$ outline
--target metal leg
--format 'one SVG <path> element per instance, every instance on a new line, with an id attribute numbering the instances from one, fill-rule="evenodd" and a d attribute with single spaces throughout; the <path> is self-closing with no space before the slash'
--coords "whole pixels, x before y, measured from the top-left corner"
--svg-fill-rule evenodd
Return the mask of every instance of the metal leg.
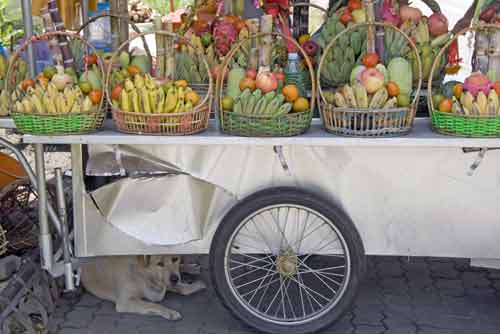
<path id="1" fill-rule="evenodd" d="M 53 253 L 53 249 L 51 236 L 48 222 L 47 197 L 46 181 L 45 176 L 44 153 L 43 144 L 35 144 L 35 155 L 37 179 L 38 197 L 39 195 L 38 204 L 39 228 L 40 229 L 39 242 L 41 254 L 41 260 L 42 268 L 50 272 L 52 268 L 53 261 L 52 257 Z"/>
<path id="2" fill-rule="evenodd" d="M 61 221 L 63 250 L 64 267 L 65 285 L 66 291 L 72 291 L 75 289 L 74 282 L 73 271 L 71 259 L 67 221 L 66 199 L 65 198 L 63 182 L 63 177 L 62 172 L 60 168 L 56 168 L 55 171 L 57 200 L 59 215 Z"/>
<path id="3" fill-rule="evenodd" d="M 82 153 L 82 145 L 72 143 L 71 148 L 72 175 L 73 207 L 73 212 L 74 250 L 76 255 L 87 252 L 84 250 L 79 250 L 79 248 L 86 243 L 82 241 L 86 239 L 84 235 L 85 231 L 83 227 L 84 220 L 83 203 L 83 195 L 85 191 L 83 177 L 84 177 Z"/>
<path id="4" fill-rule="evenodd" d="M 28 40 L 32 37 L 33 33 L 33 24 L 32 17 L 31 13 L 32 13 L 31 0 L 22 0 L 21 3 L 23 15 L 23 19 L 25 36 Z M 34 59 L 33 44 L 29 43 L 27 47 L 27 51 L 28 65 L 31 77 L 34 78 L 36 73 L 35 72 L 35 64 Z"/>

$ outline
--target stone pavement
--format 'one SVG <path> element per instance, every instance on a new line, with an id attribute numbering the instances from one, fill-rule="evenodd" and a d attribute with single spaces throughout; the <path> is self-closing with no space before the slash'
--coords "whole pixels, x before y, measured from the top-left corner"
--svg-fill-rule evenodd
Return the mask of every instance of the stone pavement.
<path id="1" fill-rule="evenodd" d="M 322 333 L 356 334 L 500 334 L 500 271 L 470 268 L 466 259 L 417 258 L 385 257 L 369 257 L 367 273 L 354 308 L 333 326 Z M 214 292 L 209 289 L 196 295 L 185 297 L 169 294 L 164 304 L 179 311 L 185 316 L 181 322 L 169 322 L 157 317 L 122 314 L 115 313 L 113 304 L 99 300 L 88 294 L 82 295 L 79 300 L 70 304 L 62 302 L 58 307 L 51 325 L 51 334 L 153 334 L 158 333 L 193 334 L 249 334 L 254 332 L 235 319 L 221 306 Z M 208 276 L 205 270 L 203 276 L 208 284 Z"/>

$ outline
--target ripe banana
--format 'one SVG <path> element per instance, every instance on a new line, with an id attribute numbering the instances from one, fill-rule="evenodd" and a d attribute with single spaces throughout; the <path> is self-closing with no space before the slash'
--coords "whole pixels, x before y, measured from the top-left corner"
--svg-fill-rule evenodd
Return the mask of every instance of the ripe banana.
<path id="1" fill-rule="evenodd" d="M 47 113 L 51 114 L 55 114 L 57 113 L 55 104 L 55 100 L 50 98 L 46 95 L 45 95 L 43 99 L 43 103 L 46 109 Z"/>
<path id="2" fill-rule="evenodd" d="M 18 113 L 22 113 L 25 112 L 24 107 L 22 103 L 18 101 L 16 101 L 15 105 L 15 109 Z"/>
<path id="3" fill-rule="evenodd" d="M 477 98 L 477 103 L 479 107 L 480 115 L 487 115 L 488 113 L 488 100 L 485 94 L 482 91 L 478 93 Z"/>
<path id="4" fill-rule="evenodd" d="M 44 108 L 43 107 L 42 103 L 39 97 L 35 95 L 32 95 L 30 99 L 31 99 L 31 103 L 33 104 L 35 112 L 40 114 L 44 114 L 45 112 Z"/>
<path id="5" fill-rule="evenodd" d="M 366 89 L 360 84 L 356 83 L 353 87 L 353 89 L 358 107 L 363 108 L 368 108 L 368 95 Z"/>
<path id="6" fill-rule="evenodd" d="M 338 107 L 343 108 L 348 107 L 347 103 L 344 97 L 340 92 L 336 92 L 335 95 L 335 103 L 337 106 Z"/>
<path id="7" fill-rule="evenodd" d="M 86 96 L 83 102 L 82 108 L 82 112 L 87 113 L 85 112 L 90 112 L 92 109 L 92 102 L 89 97 L 90 96 Z"/>
<path id="8" fill-rule="evenodd" d="M 149 100 L 149 95 L 147 90 L 144 86 L 140 91 L 141 100 L 142 100 L 143 113 L 152 113 L 151 106 Z"/>
<path id="9" fill-rule="evenodd" d="M 353 89 L 349 85 L 345 85 L 342 89 L 342 94 L 344 97 L 348 107 L 352 108 L 356 108 L 358 107 L 356 99 L 354 93 Z"/>
<path id="10" fill-rule="evenodd" d="M 130 94 L 130 99 L 132 108 L 130 111 L 132 112 L 141 113 L 140 98 L 138 93 L 137 90 L 134 89 Z"/>
<path id="11" fill-rule="evenodd" d="M 82 107 L 80 103 L 80 101 L 76 101 L 73 105 L 71 109 L 71 113 L 80 113 L 82 109 Z"/>
<path id="12" fill-rule="evenodd" d="M 135 87 L 133 82 L 131 81 L 133 80 L 127 79 L 126 78 L 124 85 L 125 90 L 128 92 L 132 91 Z"/>
<path id="13" fill-rule="evenodd" d="M 461 94 L 461 103 L 464 108 L 464 112 L 466 108 L 468 111 L 472 111 L 473 107 L 474 99 L 473 95 L 469 92 L 468 92 Z"/>
<path id="14" fill-rule="evenodd" d="M 128 94 L 126 89 L 123 89 L 120 94 L 120 100 L 121 110 L 125 112 L 129 112 L 131 111 L 130 107 Z"/>
<path id="15" fill-rule="evenodd" d="M 134 77 L 134 85 L 137 89 L 141 89 L 145 87 L 145 83 L 143 77 L 141 75 L 137 74 Z"/>
<path id="16" fill-rule="evenodd" d="M 488 97 L 488 114 L 492 116 L 494 116 L 496 115 L 499 108 L 499 99 L 497 94 L 495 90 L 492 89 L 489 94 Z"/>
<path id="17" fill-rule="evenodd" d="M 163 110 L 164 113 L 170 113 L 174 111 L 176 107 L 177 103 L 177 93 L 175 89 L 176 88 L 169 88 L 165 99 Z"/>
<path id="18" fill-rule="evenodd" d="M 21 102 L 23 108 L 25 113 L 32 113 L 33 111 L 33 106 L 29 100 L 27 99 L 23 99 Z"/>

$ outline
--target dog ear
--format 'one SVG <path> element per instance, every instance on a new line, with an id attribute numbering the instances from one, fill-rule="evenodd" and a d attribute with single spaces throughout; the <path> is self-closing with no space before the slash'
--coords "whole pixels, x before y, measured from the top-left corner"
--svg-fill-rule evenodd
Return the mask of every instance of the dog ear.
<path id="1" fill-rule="evenodd" d="M 138 255 L 137 257 L 139 265 L 143 266 L 144 267 L 148 267 L 150 264 L 150 256 L 148 255 Z"/>

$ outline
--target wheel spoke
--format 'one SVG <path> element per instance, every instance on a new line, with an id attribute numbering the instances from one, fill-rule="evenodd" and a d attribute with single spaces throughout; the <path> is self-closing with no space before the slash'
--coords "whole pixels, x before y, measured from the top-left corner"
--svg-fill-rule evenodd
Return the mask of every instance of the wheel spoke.
<path id="1" fill-rule="evenodd" d="M 315 273 L 317 272 L 313 270 L 304 263 L 299 259 L 299 262 L 302 264 L 300 265 L 306 267 L 306 269 L 310 270 L 310 274 L 311 273 L 319 280 L 331 291 L 336 295 L 337 293 L 337 291 L 335 290 L 322 279 L 319 274 L 321 273 Z M 336 284 L 338 284 L 337 281 Z M 302 274 L 304 273 L 303 271 Z"/>
<path id="2" fill-rule="evenodd" d="M 268 264 L 271 264 L 274 263 L 266 260 L 269 259 L 273 257 L 274 255 L 271 254 L 263 258 L 259 258 L 254 256 L 249 255 L 245 253 L 240 252 L 236 252 L 237 255 L 241 255 L 247 257 L 256 261 L 260 261 L 265 262 Z M 253 260 L 252 262 L 254 262 Z"/>
<path id="3" fill-rule="evenodd" d="M 331 300 L 320 293 L 311 288 L 310 289 L 307 285 L 303 284 L 303 286 L 306 291 L 310 291 L 319 297 L 320 297 L 328 302 L 332 301 Z M 294 281 L 298 284 L 302 284 L 296 280 L 292 277 L 289 278 Z"/>
<path id="4" fill-rule="evenodd" d="M 268 271 L 264 279 L 260 282 L 258 287 L 256 288 L 254 293 L 253 293 L 251 297 L 248 301 L 248 302 L 251 306 L 251 303 L 257 292 L 259 291 L 263 284 L 269 276 L 272 273 Z M 273 273 L 270 277 L 272 280 L 272 277 L 277 273 Z"/>
<path id="5" fill-rule="evenodd" d="M 241 278 L 247 275 L 251 274 L 260 270 L 262 269 L 260 268 L 258 269 L 254 269 L 250 271 L 249 271 L 237 276 L 238 277 L 233 277 L 233 280 L 236 281 L 236 280 Z M 271 264 L 271 263 L 264 266 L 265 267 L 271 266 L 271 267 L 275 264 Z M 266 275 L 269 273 L 268 271 Z M 267 269 L 269 269 L 268 267 Z"/>
<path id="6" fill-rule="evenodd" d="M 256 260 L 246 263 L 241 262 L 231 259 L 230 258 L 230 262 L 232 262 L 240 265 L 235 267 L 230 268 L 230 272 L 231 271 L 238 269 L 242 267 L 248 267 L 256 269 L 260 269 L 268 271 L 270 271 L 272 270 L 264 269 L 255 265 L 252 264 L 254 263 L 262 260 L 258 259 L 260 260 Z"/>

